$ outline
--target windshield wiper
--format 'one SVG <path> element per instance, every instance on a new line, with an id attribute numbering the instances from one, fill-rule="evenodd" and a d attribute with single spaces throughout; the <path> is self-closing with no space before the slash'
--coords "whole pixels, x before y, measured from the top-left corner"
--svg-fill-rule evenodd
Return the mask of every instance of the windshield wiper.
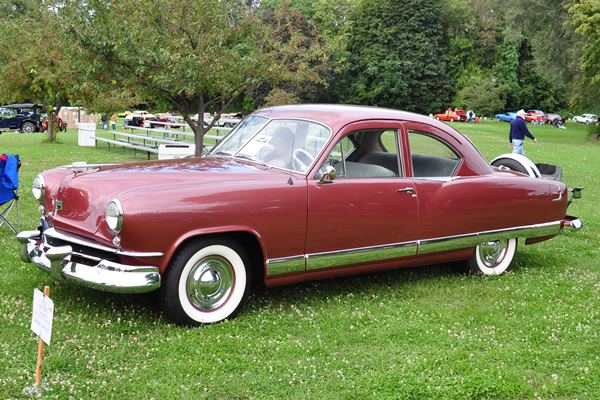
<path id="1" fill-rule="evenodd" d="M 215 155 L 225 155 L 230 156 L 233 154 L 228 152 L 223 151 L 219 151 L 214 154 Z"/>
<path id="2" fill-rule="evenodd" d="M 233 157 L 235 158 L 239 158 L 253 162 L 264 166 L 269 167 L 269 166 L 267 163 L 257 160 L 254 158 L 248 155 L 244 154 L 237 154 Z"/>

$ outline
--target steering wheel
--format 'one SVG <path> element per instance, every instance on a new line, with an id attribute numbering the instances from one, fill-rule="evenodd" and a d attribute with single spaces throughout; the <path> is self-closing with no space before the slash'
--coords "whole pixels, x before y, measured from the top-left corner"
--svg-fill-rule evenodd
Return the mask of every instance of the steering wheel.
<path id="1" fill-rule="evenodd" d="M 298 149 L 293 152 L 293 164 L 295 169 L 305 172 L 313 161 L 314 161 L 314 157 L 310 153 L 303 149 Z"/>

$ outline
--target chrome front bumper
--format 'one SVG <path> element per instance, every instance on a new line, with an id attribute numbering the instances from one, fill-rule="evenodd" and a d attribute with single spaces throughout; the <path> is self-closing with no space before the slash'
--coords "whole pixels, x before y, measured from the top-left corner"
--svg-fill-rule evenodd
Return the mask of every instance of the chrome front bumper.
<path id="1" fill-rule="evenodd" d="M 161 280 L 158 267 L 154 266 L 131 266 L 107 260 L 99 259 L 96 265 L 89 265 L 72 261 L 73 250 L 71 246 L 52 246 L 40 238 L 40 230 L 34 231 L 24 231 L 17 234 L 17 239 L 20 243 L 20 255 L 22 260 L 26 262 L 33 262 L 41 269 L 51 274 L 54 279 L 59 280 L 71 281 L 84 286 L 99 290 L 120 293 L 140 293 L 153 291 L 160 287 Z"/>

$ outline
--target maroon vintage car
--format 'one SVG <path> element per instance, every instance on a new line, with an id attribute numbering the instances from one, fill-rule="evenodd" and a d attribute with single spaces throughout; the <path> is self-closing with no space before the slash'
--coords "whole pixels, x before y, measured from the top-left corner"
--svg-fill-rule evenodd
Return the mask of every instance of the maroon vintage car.
<path id="1" fill-rule="evenodd" d="M 444 124 L 424 116 L 387 109 L 330 105 L 300 105 L 261 109 L 243 120 L 234 131 L 205 157 L 115 165 L 70 165 L 43 172 L 35 178 L 32 192 L 41 205 L 41 228 L 20 233 L 21 257 L 51 274 L 55 278 L 106 291 L 134 293 L 157 290 L 168 316 L 177 323 L 191 325 L 221 321 L 237 314 L 254 280 L 270 286 L 410 266 L 463 260 L 473 273 L 502 274 L 512 262 L 518 244 L 529 244 L 552 238 L 566 228 L 581 228 L 580 220 L 566 215 L 569 192 L 563 183 L 508 170 L 516 160 L 501 158 L 502 169 L 491 167 L 467 138 Z"/>

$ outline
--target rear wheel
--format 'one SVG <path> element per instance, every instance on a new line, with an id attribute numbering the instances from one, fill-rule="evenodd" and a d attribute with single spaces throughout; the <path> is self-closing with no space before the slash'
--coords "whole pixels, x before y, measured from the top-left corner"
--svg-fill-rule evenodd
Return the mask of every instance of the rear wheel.
<path id="1" fill-rule="evenodd" d="M 470 272 L 474 274 L 487 275 L 498 275 L 504 273 L 510 266 L 514 258 L 517 246 L 517 239 L 514 238 L 499 240 L 489 241 L 482 243 L 476 247 L 474 255 L 468 261 Z"/>
<path id="2" fill-rule="evenodd" d="M 26 133 L 33 133 L 35 130 L 35 126 L 33 123 L 29 122 L 25 122 L 21 127 L 21 132 Z"/>
<path id="3" fill-rule="evenodd" d="M 226 238 L 212 238 L 197 240 L 185 246 L 172 261 L 167 270 L 161 289 L 162 293 L 161 298 L 166 315 L 175 323 L 183 325 L 195 326 L 219 322 L 235 316 L 239 311 L 249 291 L 251 279 L 248 260 L 244 250 L 237 242 Z"/>

